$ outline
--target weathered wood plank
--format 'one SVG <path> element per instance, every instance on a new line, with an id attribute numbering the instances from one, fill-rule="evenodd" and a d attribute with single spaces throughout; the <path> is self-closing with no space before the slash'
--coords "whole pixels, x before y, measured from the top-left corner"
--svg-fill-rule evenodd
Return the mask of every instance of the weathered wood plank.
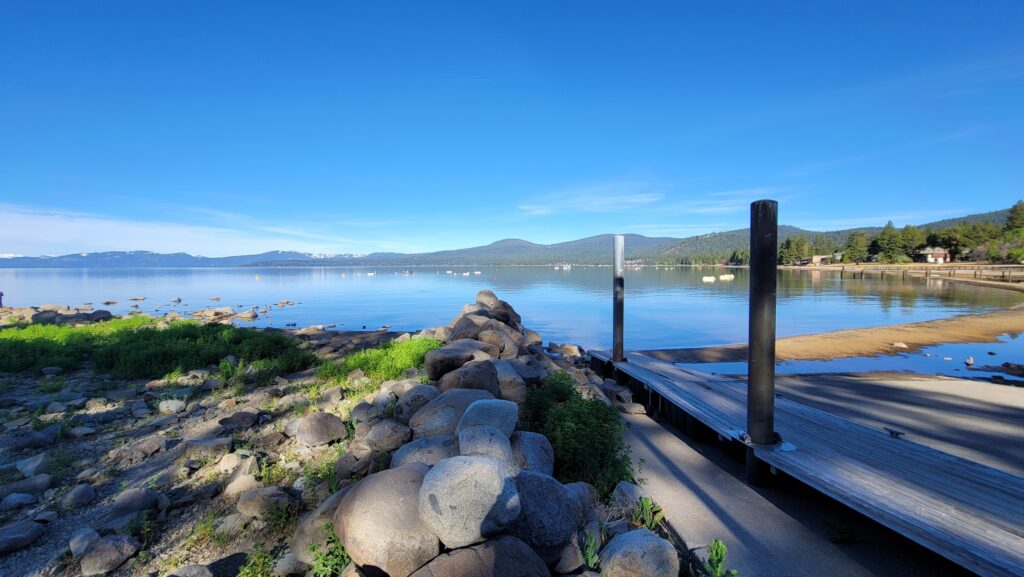
<path id="1" fill-rule="evenodd" d="M 1024 478 L 915 443 L 783 398 L 776 398 L 776 428 L 785 441 L 785 447 L 755 447 L 757 456 L 771 465 L 915 541 L 980 574 L 998 576 L 1024 576 Z M 746 386 L 742 380 L 704 374 L 631 352 L 628 362 L 614 364 L 617 368 L 724 437 L 739 440 L 745 423 Z M 610 360 L 606 352 L 591 352 L 594 357 L 606 362 Z"/>

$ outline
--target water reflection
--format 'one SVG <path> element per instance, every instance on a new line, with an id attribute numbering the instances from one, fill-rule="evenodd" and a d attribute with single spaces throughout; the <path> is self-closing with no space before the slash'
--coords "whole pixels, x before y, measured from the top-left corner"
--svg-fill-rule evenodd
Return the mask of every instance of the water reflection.
<path id="1" fill-rule="evenodd" d="M 129 297 L 146 296 L 141 310 L 155 313 L 217 305 L 261 306 L 288 299 L 302 304 L 270 311 L 256 325 L 337 324 L 341 328 L 375 328 L 386 324 L 403 331 L 447 323 L 481 288 L 491 288 L 521 311 L 525 322 L 549 340 L 577 342 L 590 348 L 610 343 L 611 269 L 606 267 L 576 267 L 569 271 L 540 267 L 504 268 L 470 267 L 415 268 L 409 276 L 400 269 L 380 267 L 371 269 L 304 268 L 159 269 L 0 269 L 0 289 L 6 293 L 5 304 L 20 306 L 52 302 L 73 305 L 118 300 L 111 309 L 120 314 L 129 311 Z M 778 288 L 779 328 L 780 336 L 926 320 L 1010 306 L 1024 302 L 1024 294 L 930 279 L 889 277 L 843 278 L 829 271 L 780 271 Z M 747 269 L 703 268 L 628 269 L 626 281 L 626 342 L 628 348 L 685 347 L 740 342 L 746 339 Z M 717 280 L 720 274 L 736 275 L 732 282 Z M 181 306 L 168 304 L 175 296 L 184 299 Z M 219 304 L 208 300 L 216 294 L 224 298 Z M 704 276 L 715 276 L 715 282 L 703 282 Z"/>

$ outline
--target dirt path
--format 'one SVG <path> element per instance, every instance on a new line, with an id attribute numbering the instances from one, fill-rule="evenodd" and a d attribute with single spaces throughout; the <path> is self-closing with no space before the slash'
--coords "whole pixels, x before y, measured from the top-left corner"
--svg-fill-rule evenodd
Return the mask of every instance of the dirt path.
<path id="1" fill-rule="evenodd" d="M 819 360 L 892 354 L 917 350 L 923 347 L 949 343 L 967 343 L 996 342 L 999 335 L 1024 332 L 1024 305 L 988 313 L 965 315 L 944 319 L 880 327 L 844 330 L 829 333 L 806 335 L 784 338 L 777 341 L 777 358 L 784 361 L 801 360 Z M 687 362 L 692 363 L 745 361 L 746 357 L 746 344 L 711 347 L 653 350 L 645 353 L 668 362 Z M 899 347 L 894 343 L 903 343 L 906 347 Z"/>

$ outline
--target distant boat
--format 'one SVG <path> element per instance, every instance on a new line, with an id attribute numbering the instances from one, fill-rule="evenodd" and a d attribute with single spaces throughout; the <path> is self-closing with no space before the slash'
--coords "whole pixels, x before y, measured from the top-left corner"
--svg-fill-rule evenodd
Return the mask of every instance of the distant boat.
<path id="1" fill-rule="evenodd" d="M 403 275 L 411 275 L 413 274 L 412 271 L 408 270 L 402 272 Z"/>
<path id="2" fill-rule="evenodd" d="M 703 276 L 702 278 L 702 282 L 707 283 L 714 283 L 717 279 L 713 276 Z"/>
<path id="3" fill-rule="evenodd" d="M 452 270 L 447 270 L 446 269 L 445 274 L 450 275 L 454 274 Z"/>
<path id="4" fill-rule="evenodd" d="M 255 275 L 255 280 L 259 280 L 261 279 L 260 275 Z"/>
<path id="5" fill-rule="evenodd" d="M 470 272 L 466 271 L 468 272 L 464 272 L 463 271 L 462 276 L 470 276 Z"/>
<path id="6" fill-rule="evenodd" d="M 722 281 L 731 281 L 735 279 L 735 275 L 731 274 L 722 274 L 718 276 L 718 279 Z"/>
<path id="7" fill-rule="evenodd" d="M 482 272 L 480 271 L 474 271 L 473 274 L 478 276 L 482 274 Z"/>
<path id="8" fill-rule="evenodd" d="M 376 274 L 376 272 L 366 272 L 367 276 L 375 276 Z"/>
<path id="9" fill-rule="evenodd" d="M 562 267 L 560 266 L 553 266 L 554 270 L 561 270 Z"/>

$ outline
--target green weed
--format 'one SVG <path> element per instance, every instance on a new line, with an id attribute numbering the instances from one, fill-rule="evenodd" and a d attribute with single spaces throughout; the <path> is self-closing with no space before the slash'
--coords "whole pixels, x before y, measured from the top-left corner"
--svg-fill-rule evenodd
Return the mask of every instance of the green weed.
<path id="1" fill-rule="evenodd" d="M 325 546 L 321 547 L 314 543 L 309 545 L 309 551 L 313 556 L 311 571 L 314 577 L 338 577 L 349 564 L 351 560 L 334 529 L 332 523 L 328 522 L 324 527 L 324 531 L 327 535 L 327 541 Z"/>
<path id="2" fill-rule="evenodd" d="M 664 512 L 661 507 L 648 496 L 643 496 L 639 500 L 631 514 L 629 521 L 632 526 L 638 528 L 646 528 L 659 534 L 663 532 L 663 523 L 665 516 Z"/>
<path id="3" fill-rule="evenodd" d="M 704 571 L 705 577 L 738 577 L 739 573 L 734 569 L 726 569 L 727 546 L 721 540 L 715 539 L 710 544 L 708 548 L 709 550 L 708 559 L 704 567 Z"/>
<path id="4" fill-rule="evenodd" d="M 586 568 L 592 571 L 599 571 L 600 563 L 600 558 L 599 554 L 600 544 L 599 539 L 596 538 L 593 533 L 587 532 L 582 552 L 584 564 Z"/>
<path id="5" fill-rule="evenodd" d="M 274 558 L 261 544 L 257 544 L 254 548 L 253 552 L 248 555 L 245 562 L 239 570 L 237 577 L 270 577 L 273 568 Z"/>

